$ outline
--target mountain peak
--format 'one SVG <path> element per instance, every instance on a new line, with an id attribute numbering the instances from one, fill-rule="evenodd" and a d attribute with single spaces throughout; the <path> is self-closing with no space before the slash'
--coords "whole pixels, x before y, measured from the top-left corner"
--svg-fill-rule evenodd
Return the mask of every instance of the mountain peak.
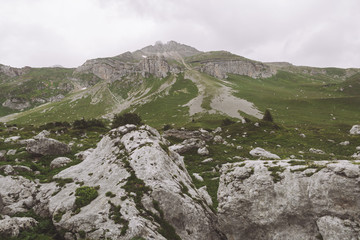
<path id="1" fill-rule="evenodd" d="M 166 43 L 160 42 L 162 41 L 157 41 L 154 45 L 150 45 L 141 49 L 140 51 L 145 54 L 148 55 L 157 55 L 161 54 L 162 55 L 166 55 L 170 53 L 176 52 L 183 57 L 186 57 L 194 55 L 200 53 L 200 51 L 190 46 L 176 42 L 176 41 L 171 40 Z"/>

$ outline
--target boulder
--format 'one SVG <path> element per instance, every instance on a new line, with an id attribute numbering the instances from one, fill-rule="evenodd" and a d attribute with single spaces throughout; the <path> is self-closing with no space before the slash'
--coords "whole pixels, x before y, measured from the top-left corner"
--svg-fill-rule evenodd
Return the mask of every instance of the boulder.
<path id="1" fill-rule="evenodd" d="M 248 153 L 254 157 L 258 157 L 266 159 L 280 159 L 280 157 L 278 155 L 274 154 L 271 153 L 262 148 L 258 147 L 254 149 L 253 149 Z"/>
<path id="2" fill-rule="evenodd" d="M 359 182 L 360 168 L 349 161 L 344 160 L 339 162 L 319 161 L 314 162 L 312 166 L 317 166 L 318 169 L 308 168 L 304 165 L 291 166 L 286 159 L 278 161 L 248 161 L 222 165 L 218 195 L 218 216 L 221 229 L 226 235 L 228 239 L 300 239 L 357 239 L 360 235 L 359 225 L 360 221 L 360 187 Z"/>
<path id="3" fill-rule="evenodd" d="M 354 125 L 350 130 L 350 134 L 355 135 L 360 135 L 360 125 Z"/>
<path id="4" fill-rule="evenodd" d="M 26 149 L 29 153 L 33 154 L 46 155 L 63 155 L 68 153 L 72 150 L 70 148 L 67 144 L 63 143 L 51 138 L 41 137 L 43 138 L 35 139 L 31 139 L 27 142 L 27 146 Z"/>
<path id="5" fill-rule="evenodd" d="M 51 161 L 50 166 L 51 169 L 58 168 L 65 166 L 72 161 L 70 158 L 64 157 L 58 157 Z"/>
<path id="6" fill-rule="evenodd" d="M 17 237 L 21 231 L 25 230 L 30 229 L 37 225 L 38 223 L 36 220 L 30 217 L 13 217 L 5 216 L 5 218 L 1 220 L 0 221 L 0 237 Z"/>

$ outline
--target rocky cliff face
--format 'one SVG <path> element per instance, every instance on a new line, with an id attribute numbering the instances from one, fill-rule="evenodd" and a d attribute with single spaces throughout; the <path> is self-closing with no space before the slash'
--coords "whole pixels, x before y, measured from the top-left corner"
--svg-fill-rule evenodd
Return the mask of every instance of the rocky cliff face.
<path id="1" fill-rule="evenodd" d="M 20 68 L 15 68 L 8 66 L 7 66 L 0 64 L 0 75 L 1 73 L 9 77 L 15 77 L 23 74 L 26 73 L 29 68 L 28 67 Z"/>
<path id="2" fill-rule="evenodd" d="M 159 56 L 145 56 L 141 58 L 138 62 L 125 62 L 123 56 L 121 57 L 88 60 L 81 66 L 76 69 L 75 74 L 82 73 L 92 73 L 100 78 L 105 80 L 110 81 L 120 80 L 122 77 L 127 76 L 134 74 L 140 74 L 145 77 L 151 74 L 159 78 L 163 78 L 167 76 L 169 72 L 179 72 L 179 69 L 172 67 L 171 68 L 163 56 Z M 132 61 L 137 61 L 132 58 L 127 58 L 127 60 L 132 59 Z"/>
<path id="3" fill-rule="evenodd" d="M 259 62 L 255 62 L 242 60 L 221 60 L 217 61 L 210 61 L 205 63 L 200 69 L 201 71 L 218 78 L 223 79 L 227 78 L 227 74 L 235 74 L 248 76 L 254 78 L 267 78 L 273 76 L 276 72 L 275 70 L 264 64 Z"/>
<path id="4" fill-rule="evenodd" d="M 218 193 L 219 206 L 218 215 L 221 228 L 229 239 L 360 239 L 360 219 L 359 215 L 360 209 L 360 171 L 359 166 L 349 161 L 341 161 L 334 163 L 324 161 L 316 162 L 309 167 L 304 167 L 304 162 L 288 161 L 273 162 L 255 161 L 248 161 L 237 164 L 227 164 L 223 166 Z"/>

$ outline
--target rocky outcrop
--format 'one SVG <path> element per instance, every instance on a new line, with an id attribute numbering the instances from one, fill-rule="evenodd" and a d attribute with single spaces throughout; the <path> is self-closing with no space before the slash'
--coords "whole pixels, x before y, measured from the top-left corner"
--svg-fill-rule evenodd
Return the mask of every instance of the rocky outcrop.
<path id="1" fill-rule="evenodd" d="M 29 67 L 19 68 L 15 68 L 8 66 L 0 64 L 0 75 L 1 73 L 3 74 L 10 77 L 15 77 L 24 74 L 28 71 Z"/>
<path id="2" fill-rule="evenodd" d="M 199 139 L 205 141 L 210 141 L 212 138 L 212 136 L 208 131 L 200 129 L 201 130 L 192 131 L 184 129 L 176 130 L 178 129 L 171 129 L 164 132 L 164 136 L 165 138 L 172 137 L 179 139 L 185 140 L 188 139 Z"/>
<path id="3" fill-rule="evenodd" d="M 206 205 L 204 190 L 200 193 L 192 186 L 190 177 L 184 167 L 184 162 L 179 155 L 167 149 L 166 142 L 155 129 L 145 126 L 135 129 L 135 125 L 128 125 L 113 130 L 98 143 L 97 147 L 84 161 L 61 172 L 54 177 L 58 179 L 72 179 L 72 182 L 56 189 L 53 183 L 42 185 L 35 199 L 41 204 L 34 208 L 44 214 L 43 208 L 47 208 L 47 213 L 54 219 L 54 223 L 58 230 L 66 231 L 66 239 L 74 239 L 79 237 L 79 232 L 84 232 L 87 239 L 130 239 L 141 236 L 146 239 L 164 239 L 173 226 L 180 239 L 223 239 L 223 235 L 219 233 L 215 215 Z M 80 208 L 76 204 L 76 192 L 80 187 L 80 183 L 84 186 L 95 187 L 98 196 L 87 205 Z"/>
<path id="4" fill-rule="evenodd" d="M 9 215 L 11 216 L 19 212 L 25 212 L 33 206 L 34 200 L 33 196 L 36 191 L 36 184 L 33 182 L 20 176 L 7 176 L 5 177 L 0 175 L 0 197 L 2 200 L 2 209 L 0 209 L 0 214 Z"/>
<path id="5" fill-rule="evenodd" d="M 71 149 L 67 144 L 63 143 L 51 138 L 42 137 L 40 138 L 27 140 L 27 144 L 26 151 L 32 154 L 47 155 L 61 155 L 69 153 Z"/>
<path id="6" fill-rule="evenodd" d="M 27 108 L 31 106 L 30 102 L 25 99 L 17 97 L 13 97 L 13 98 L 8 99 L 4 102 L 3 102 L 2 106 L 5 107 L 16 110 L 21 110 Z"/>
<path id="7" fill-rule="evenodd" d="M 307 165 L 300 161 L 296 162 L 280 161 L 275 162 L 253 161 L 247 161 L 242 163 L 228 164 L 222 166 L 218 196 L 219 205 L 218 210 L 219 222 L 222 230 L 226 235 L 228 239 L 333 239 L 358 239 L 360 235 L 360 219 L 359 215 L 360 209 L 360 168 L 351 162 L 346 160 L 337 162 L 320 161 Z"/>
<path id="8" fill-rule="evenodd" d="M 192 138 L 184 140 L 182 143 L 181 143 L 173 145 L 169 147 L 171 150 L 176 152 L 180 154 L 182 154 L 186 152 L 188 152 L 195 149 L 196 150 L 203 148 L 206 146 L 206 142 L 203 140 Z"/>
<path id="9" fill-rule="evenodd" d="M 39 223 L 34 219 L 29 217 L 14 217 L 12 218 L 8 216 L 5 216 L 4 219 L 0 220 L 0 238 L 2 239 L 6 239 L 11 237 L 15 237 L 19 235 L 20 231 L 32 228 L 33 227 Z"/>
<path id="10" fill-rule="evenodd" d="M 143 76 L 143 77 L 147 77 L 150 73 L 151 74 L 157 77 L 162 78 L 166 77 L 170 71 L 170 67 L 166 61 L 164 57 L 151 56 L 143 59 L 138 66 Z"/>
<path id="11" fill-rule="evenodd" d="M 254 78 L 268 78 L 274 75 L 277 72 L 268 66 L 263 63 L 245 60 L 223 60 L 213 61 L 209 60 L 208 62 L 204 62 L 202 67 L 199 69 L 203 72 L 220 79 L 224 79 L 227 78 L 227 74 L 235 74 L 248 76 Z"/>

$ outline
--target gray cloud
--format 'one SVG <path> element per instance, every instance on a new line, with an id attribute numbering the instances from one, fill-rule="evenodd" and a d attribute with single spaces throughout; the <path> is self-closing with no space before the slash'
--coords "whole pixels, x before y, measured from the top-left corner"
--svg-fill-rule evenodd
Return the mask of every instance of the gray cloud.
<path id="1" fill-rule="evenodd" d="M 0 63 L 21 67 L 25 65 L 36 66 L 48 66 L 59 64 L 69 67 L 76 67 L 88 59 L 116 55 L 128 50 L 132 51 L 160 40 L 164 41 L 173 40 L 188 44 L 204 51 L 213 50 L 226 50 L 253 59 L 263 61 L 288 61 L 298 65 L 353 67 L 360 67 L 360 30 L 359 26 L 360 18 L 360 2 L 356 0 L 337 1 L 333 0 L 255 0 L 251 1 L 239 0 L 124 0 L 3 0 L 0 10 Z"/>

